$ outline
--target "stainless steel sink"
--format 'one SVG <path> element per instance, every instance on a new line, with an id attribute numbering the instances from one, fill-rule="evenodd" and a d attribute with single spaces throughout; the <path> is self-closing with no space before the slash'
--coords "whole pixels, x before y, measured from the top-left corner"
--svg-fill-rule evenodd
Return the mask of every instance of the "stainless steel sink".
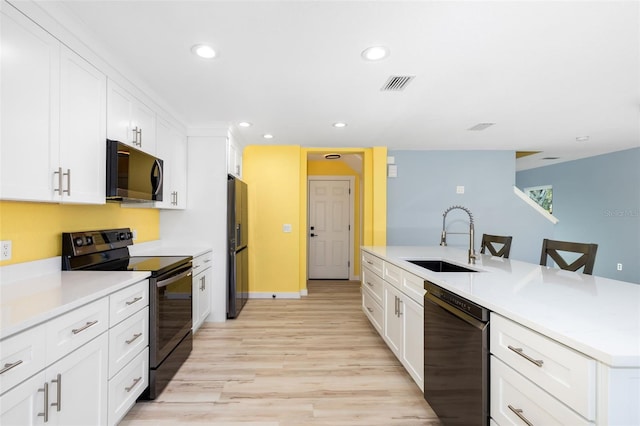
<path id="1" fill-rule="evenodd" d="M 444 261 L 438 260 L 406 260 L 406 261 L 426 269 L 436 272 L 478 272 L 478 271 Z"/>

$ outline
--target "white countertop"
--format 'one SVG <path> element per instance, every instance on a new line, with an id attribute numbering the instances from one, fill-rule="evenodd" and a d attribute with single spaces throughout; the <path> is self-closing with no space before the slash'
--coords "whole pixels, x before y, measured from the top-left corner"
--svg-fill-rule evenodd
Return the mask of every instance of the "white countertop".
<path id="1" fill-rule="evenodd" d="M 59 271 L 21 280 L 17 280 L 0 286 L 0 340 L 98 299 L 145 279 L 149 276 L 150 272 L 108 271 Z"/>
<path id="2" fill-rule="evenodd" d="M 190 245 L 183 242 L 175 242 L 160 240 L 155 240 L 153 241 L 135 244 L 128 246 L 129 250 L 131 256 L 148 256 L 152 255 L 159 256 L 189 256 L 196 257 L 212 250 L 212 248 L 210 247 L 194 245 Z"/>
<path id="3" fill-rule="evenodd" d="M 467 251 L 450 247 L 388 246 L 364 246 L 363 249 L 423 278 L 566 345 L 608 365 L 615 367 L 640 367 L 640 285 L 507 259 L 498 258 L 487 255 L 478 255 L 477 265 L 467 265 Z M 409 263 L 405 259 L 425 259 L 444 260 L 481 271 L 476 273 L 436 273 Z"/>

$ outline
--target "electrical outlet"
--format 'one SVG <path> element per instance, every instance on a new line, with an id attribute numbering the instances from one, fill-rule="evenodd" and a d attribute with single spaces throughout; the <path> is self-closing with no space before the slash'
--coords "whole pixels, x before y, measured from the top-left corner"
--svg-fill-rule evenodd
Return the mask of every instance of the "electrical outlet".
<path id="1" fill-rule="evenodd" d="M 459 194 L 464 194 L 465 190 L 465 187 L 463 186 L 456 186 L 456 193 Z"/>
<path id="2" fill-rule="evenodd" d="M 137 230 L 133 229 L 135 230 L 132 230 L 132 239 L 135 240 L 137 239 Z"/>
<path id="3" fill-rule="evenodd" d="M 622 271 L 623 266 L 622 263 L 617 263 L 617 271 Z"/>
<path id="4" fill-rule="evenodd" d="M 12 241 L 10 240 L 0 241 L 0 260 L 7 260 L 11 259 L 12 253 Z"/>

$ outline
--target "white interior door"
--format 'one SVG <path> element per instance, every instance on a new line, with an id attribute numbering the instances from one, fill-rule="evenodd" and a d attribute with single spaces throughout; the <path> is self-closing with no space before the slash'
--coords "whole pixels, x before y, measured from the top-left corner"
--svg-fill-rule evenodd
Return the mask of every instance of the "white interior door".
<path id="1" fill-rule="evenodd" d="M 308 269 L 309 279 L 349 279 L 350 233 L 350 180 L 309 180 L 309 256 Z"/>

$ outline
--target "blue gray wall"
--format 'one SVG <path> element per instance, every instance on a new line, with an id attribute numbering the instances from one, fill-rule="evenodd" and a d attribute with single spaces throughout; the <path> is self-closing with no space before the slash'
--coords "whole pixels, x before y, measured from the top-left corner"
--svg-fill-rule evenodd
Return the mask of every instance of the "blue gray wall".
<path id="1" fill-rule="evenodd" d="M 513 189 L 515 182 L 515 151 L 389 151 L 387 155 L 395 157 L 399 177 L 388 178 L 387 211 L 387 244 L 392 245 L 438 245 L 442 226 L 442 215 L 444 210 L 453 205 L 462 205 L 470 209 L 474 216 L 476 236 L 475 246 L 478 252 L 482 233 L 513 236 L 511 258 L 539 264 L 542 238 L 552 238 L 554 225 L 515 195 Z M 447 215 L 447 228 L 449 232 L 468 232 L 468 222 L 466 214 L 459 210 L 454 210 Z M 448 240 L 449 246 L 468 247 L 468 236 L 449 234 Z M 465 194 L 456 194 L 456 186 L 465 186 Z"/>
<path id="2" fill-rule="evenodd" d="M 640 147 L 608 154 L 523 171 L 516 173 L 516 183 L 519 188 L 546 185 L 553 185 L 553 213 L 560 221 L 554 228 L 554 238 L 560 240 L 598 243 L 598 250 L 593 274 L 631 282 L 640 283 Z M 622 263 L 623 267 L 622 271 L 616 271 L 616 263 Z"/>

